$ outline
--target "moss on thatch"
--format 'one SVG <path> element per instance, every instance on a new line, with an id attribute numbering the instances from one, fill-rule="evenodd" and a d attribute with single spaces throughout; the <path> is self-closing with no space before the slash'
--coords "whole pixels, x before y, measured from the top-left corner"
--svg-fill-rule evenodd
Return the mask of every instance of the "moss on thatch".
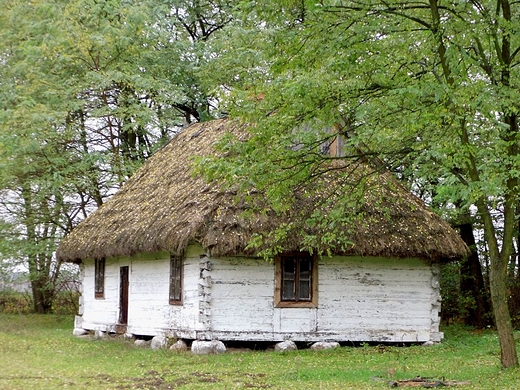
<path id="1" fill-rule="evenodd" d="M 305 236 L 315 235 L 322 244 L 327 240 L 320 240 L 324 233 L 320 225 L 303 226 L 302 222 L 317 208 L 326 213 L 335 197 L 341 198 L 342 191 L 335 190 L 348 188 L 349 181 L 358 181 L 360 177 L 368 177 L 364 182 L 363 201 L 352 207 L 352 212 L 360 216 L 356 222 L 336 228 L 336 233 L 345 234 L 352 245 L 332 247 L 332 252 L 337 254 L 396 257 L 415 257 L 433 261 L 439 261 L 462 258 L 467 252 L 467 248 L 456 232 L 436 215 L 427 209 L 421 201 L 403 188 L 387 173 L 375 174 L 365 165 L 348 164 L 324 174 L 308 188 L 295 194 L 295 207 L 282 215 L 259 213 L 245 217 L 242 213 L 247 207 L 244 202 L 237 202 L 236 194 L 215 184 L 207 183 L 202 177 L 192 175 L 193 156 L 207 156 L 215 153 L 213 146 L 225 133 L 244 134 L 244 126 L 229 120 L 219 120 L 193 125 L 181 132 L 164 147 L 155 153 L 114 196 L 74 229 L 62 242 L 57 254 L 63 261 L 78 261 L 82 259 L 133 255 L 137 253 L 150 253 L 164 250 L 176 253 L 181 253 L 190 242 L 198 242 L 215 256 L 231 255 L 254 252 L 270 245 L 269 235 L 265 236 L 262 246 L 254 250 L 246 248 L 252 236 L 269 232 L 284 224 L 291 223 L 295 226 L 288 231 L 282 245 L 287 250 L 300 250 Z"/>

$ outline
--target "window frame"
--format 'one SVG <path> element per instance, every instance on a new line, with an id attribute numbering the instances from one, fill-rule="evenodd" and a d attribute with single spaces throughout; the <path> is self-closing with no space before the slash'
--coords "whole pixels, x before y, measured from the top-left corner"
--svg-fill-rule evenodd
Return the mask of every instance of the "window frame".
<path id="1" fill-rule="evenodd" d="M 94 266 L 94 295 L 95 299 L 105 299 L 105 277 L 106 263 L 105 258 L 96 258 Z"/>
<path id="2" fill-rule="evenodd" d="M 183 292 L 184 256 L 171 254 L 170 257 L 169 287 L 169 305 L 183 305 Z"/>
<path id="3" fill-rule="evenodd" d="M 305 252 L 298 252 L 296 253 L 286 253 L 276 256 L 275 261 L 275 307 L 280 308 L 317 308 L 318 304 L 318 262 L 316 256 Z M 310 300 L 299 300 L 297 296 L 293 299 L 282 299 L 283 287 L 283 262 L 287 259 L 292 259 L 299 262 L 302 259 L 311 260 L 311 269 L 310 273 L 311 281 L 310 291 L 311 295 Z M 299 283 L 299 275 L 295 275 L 294 282 L 295 285 Z"/>

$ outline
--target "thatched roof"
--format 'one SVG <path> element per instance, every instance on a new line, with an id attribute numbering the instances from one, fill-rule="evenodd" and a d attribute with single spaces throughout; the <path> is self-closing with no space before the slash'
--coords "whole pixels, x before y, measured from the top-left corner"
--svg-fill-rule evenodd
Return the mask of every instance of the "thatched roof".
<path id="1" fill-rule="evenodd" d="M 254 233 L 261 233 L 274 229 L 282 223 L 302 218 L 302 214 L 318 207 L 316 199 L 322 197 L 314 182 L 311 196 L 296 199 L 296 207 L 283 215 L 265 214 L 244 217 L 241 212 L 247 207 L 244 202 L 237 202 L 236 194 L 192 174 L 192 157 L 215 154 L 213 146 L 225 133 L 244 134 L 244 126 L 229 120 L 219 120 L 193 125 L 184 130 L 150 158 L 110 200 L 77 226 L 62 242 L 57 254 L 63 261 L 78 261 L 82 259 L 133 255 L 137 253 L 151 253 L 162 250 L 179 253 L 191 242 L 198 242 L 210 251 L 212 256 L 232 255 L 253 252 L 245 249 Z M 367 187 L 364 201 L 359 210 L 364 215 L 359 223 L 341 228 L 353 245 L 331 251 L 336 254 L 396 257 L 415 257 L 433 261 L 441 261 L 460 258 L 467 254 L 467 248 L 455 231 L 435 214 L 427 209 L 422 202 L 399 185 L 389 173 L 372 175 L 376 185 Z M 322 178 L 328 190 L 332 186 L 345 186 L 354 175 L 340 175 L 333 171 Z M 288 234 L 284 246 L 285 250 L 300 250 L 304 234 L 295 230 Z M 354 168 L 358 171 L 369 169 L 365 166 Z M 306 233 L 321 234 L 317 230 Z"/>

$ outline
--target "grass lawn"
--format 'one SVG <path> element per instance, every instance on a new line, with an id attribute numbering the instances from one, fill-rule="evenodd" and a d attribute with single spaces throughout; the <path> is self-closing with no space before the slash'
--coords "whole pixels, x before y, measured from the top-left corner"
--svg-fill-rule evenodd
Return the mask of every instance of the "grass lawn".
<path id="1" fill-rule="evenodd" d="M 230 352 L 220 355 L 195 356 L 190 353 L 175 353 L 168 350 L 154 350 L 135 346 L 132 342 L 114 338 L 100 340 L 72 337 L 73 318 L 51 315 L 0 315 L 0 389 L 261 389 L 388 389 L 390 381 L 413 378 L 417 376 L 460 381 L 471 381 L 470 385 L 456 386 L 462 389 L 520 389 L 520 370 L 501 370 L 499 348 L 496 333 L 492 331 L 474 332 L 458 327 L 444 328 L 446 336 L 441 344 L 428 347 L 417 346 L 407 347 L 380 346 L 344 347 L 335 350 L 321 351 L 301 350 L 296 352 L 278 353 L 270 351 Z"/>

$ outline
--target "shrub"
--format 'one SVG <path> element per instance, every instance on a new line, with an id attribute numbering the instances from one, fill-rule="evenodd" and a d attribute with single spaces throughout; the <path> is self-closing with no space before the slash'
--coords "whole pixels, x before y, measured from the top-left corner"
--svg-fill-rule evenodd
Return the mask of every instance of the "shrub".
<path id="1" fill-rule="evenodd" d="M 0 293 L 0 312 L 7 314 L 27 314 L 33 311 L 33 308 L 31 296 L 26 292 L 19 292 L 11 290 L 2 290 Z"/>
<path id="2" fill-rule="evenodd" d="M 69 315 L 73 315 L 78 313 L 79 307 L 79 302 L 80 292 L 77 290 L 63 290 L 57 293 L 53 301 L 52 312 L 56 314 Z"/>

